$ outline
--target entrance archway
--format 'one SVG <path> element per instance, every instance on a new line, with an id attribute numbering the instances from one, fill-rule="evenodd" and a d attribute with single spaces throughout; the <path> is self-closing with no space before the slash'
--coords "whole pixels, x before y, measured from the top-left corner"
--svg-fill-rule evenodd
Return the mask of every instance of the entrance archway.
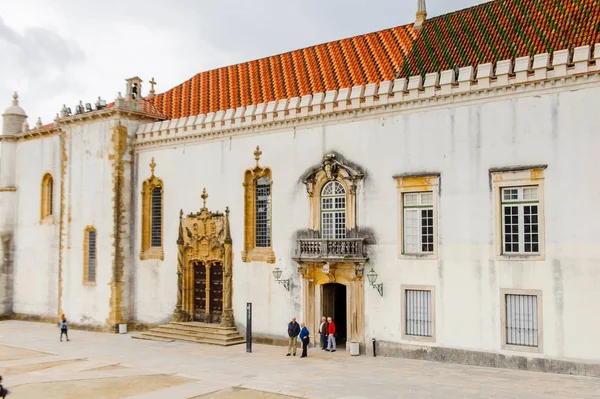
<path id="1" fill-rule="evenodd" d="M 337 332 L 336 337 L 337 343 L 341 345 L 346 342 L 347 338 L 347 292 L 345 285 L 337 283 L 329 283 L 322 286 L 321 310 L 320 314 L 326 317 L 330 317 L 333 319 Z"/>
<path id="2" fill-rule="evenodd" d="M 322 265 L 313 263 L 300 263 L 299 271 L 302 275 L 302 318 L 307 324 L 309 331 L 318 331 L 322 316 L 330 316 L 334 318 L 338 332 L 338 342 L 342 341 L 341 337 L 348 341 L 357 341 L 360 345 L 361 354 L 365 351 L 364 314 L 364 297 L 363 266 L 350 263 L 336 263 L 328 265 L 328 270 L 324 271 Z M 325 313 L 335 313 L 346 321 L 335 320 L 337 316 Z M 316 338 L 313 343 L 319 342 Z M 345 312 L 340 308 L 345 307 Z"/>

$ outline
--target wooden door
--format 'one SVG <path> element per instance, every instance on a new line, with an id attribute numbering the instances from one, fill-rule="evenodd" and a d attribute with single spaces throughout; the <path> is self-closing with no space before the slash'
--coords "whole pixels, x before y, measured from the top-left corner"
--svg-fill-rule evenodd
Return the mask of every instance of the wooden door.
<path id="1" fill-rule="evenodd" d="M 210 310 L 212 322 L 216 323 L 220 322 L 222 311 L 223 313 L 223 269 L 222 264 L 216 263 L 211 266 L 210 271 Z"/>
<path id="2" fill-rule="evenodd" d="M 194 320 L 199 321 L 203 321 L 205 317 L 206 309 L 206 270 L 205 266 L 201 263 L 197 263 L 194 267 Z"/>

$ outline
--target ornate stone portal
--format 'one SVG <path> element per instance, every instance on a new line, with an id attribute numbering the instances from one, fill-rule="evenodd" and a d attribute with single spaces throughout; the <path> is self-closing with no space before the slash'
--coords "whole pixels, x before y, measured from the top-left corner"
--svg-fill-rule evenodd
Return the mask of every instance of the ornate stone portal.
<path id="1" fill-rule="evenodd" d="M 234 327 L 234 321 L 232 307 L 232 242 L 229 227 L 229 211 L 227 207 L 225 213 L 211 212 L 206 208 L 206 200 L 208 196 L 204 188 L 202 196 L 203 206 L 199 212 L 190 214 L 184 218 L 180 211 L 180 222 L 178 244 L 178 283 L 177 304 L 174 313 L 174 321 L 197 321 L 218 322 L 224 327 Z M 199 292 L 203 293 L 205 298 L 197 296 Z"/>

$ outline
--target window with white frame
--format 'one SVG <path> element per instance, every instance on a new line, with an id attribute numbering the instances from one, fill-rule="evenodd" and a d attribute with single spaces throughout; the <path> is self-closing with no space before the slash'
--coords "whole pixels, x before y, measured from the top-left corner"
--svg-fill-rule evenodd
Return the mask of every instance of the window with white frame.
<path id="1" fill-rule="evenodd" d="M 521 187 L 510 187 L 502 188 L 501 193 L 502 221 L 502 249 L 504 254 L 538 254 L 540 251 L 540 227 L 539 214 L 540 208 L 539 201 L 538 186 L 525 186 Z"/>
<path id="2" fill-rule="evenodd" d="M 405 289 L 405 335 L 409 336 L 426 337 L 433 337 L 433 329 L 432 291 L 430 290 Z"/>
<path id="3" fill-rule="evenodd" d="M 529 295 L 505 294 L 506 330 L 506 344 L 511 345 L 530 347 L 538 347 L 539 343 L 538 340 L 539 334 L 538 295 Z"/>
<path id="4" fill-rule="evenodd" d="M 346 194 L 344 186 L 339 181 L 332 181 L 324 185 L 321 194 L 321 234 L 323 239 L 341 239 L 346 238 Z"/>
<path id="5" fill-rule="evenodd" d="M 434 209 L 433 192 L 420 192 L 416 193 L 403 193 L 403 225 L 404 229 L 403 233 L 404 253 L 409 254 L 434 253 Z"/>

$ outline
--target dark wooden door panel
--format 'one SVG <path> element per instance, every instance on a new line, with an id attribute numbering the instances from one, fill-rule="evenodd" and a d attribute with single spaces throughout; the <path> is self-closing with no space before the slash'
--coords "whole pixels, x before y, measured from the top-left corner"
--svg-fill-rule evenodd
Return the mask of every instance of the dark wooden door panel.
<path id="1" fill-rule="evenodd" d="M 210 270 L 210 287 L 211 291 L 210 306 L 210 312 L 212 316 L 212 322 L 219 322 L 220 320 L 223 309 L 223 268 L 221 264 L 213 264 Z"/>
<path id="2" fill-rule="evenodd" d="M 194 300 L 195 304 L 194 315 L 195 320 L 203 320 L 204 316 L 206 312 L 206 268 L 201 264 L 196 264 L 194 268 Z"/>

